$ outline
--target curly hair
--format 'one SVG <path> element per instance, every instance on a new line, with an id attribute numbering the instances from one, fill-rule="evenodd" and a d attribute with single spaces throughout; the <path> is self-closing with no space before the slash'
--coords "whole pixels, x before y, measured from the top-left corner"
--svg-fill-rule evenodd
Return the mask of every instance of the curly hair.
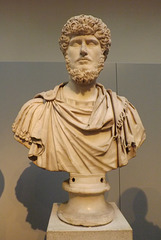
<path id="1" fill-rule="evenodd" d="M 90 15 L 85 15 L 84 14 L 70 18 L 64 26 L 62 30 L 62 33 L 60 38 L 59 41 L 60 48 L 64 56 L 66 55 L 66 51 L 68 47 L 70 40 L 73 36 L 84 35 L 94 35 L 99 41 L 104 55 L 106 60 L 111 44 L 111 38 L 110 29 L 103 23 L 101 19 L 97 18 L 94 17 Z"/>

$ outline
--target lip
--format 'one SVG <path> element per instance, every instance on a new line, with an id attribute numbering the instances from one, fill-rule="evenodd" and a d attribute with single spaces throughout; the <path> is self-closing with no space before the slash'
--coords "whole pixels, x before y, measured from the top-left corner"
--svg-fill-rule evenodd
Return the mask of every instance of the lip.
<path id="1" fill-rule="evenodd" d="M 80 58 L 76 61 L 80 62 L 83 61 L 81 62 L 88 61 L 92 61 L 88 58 L 84 57 Z"/>

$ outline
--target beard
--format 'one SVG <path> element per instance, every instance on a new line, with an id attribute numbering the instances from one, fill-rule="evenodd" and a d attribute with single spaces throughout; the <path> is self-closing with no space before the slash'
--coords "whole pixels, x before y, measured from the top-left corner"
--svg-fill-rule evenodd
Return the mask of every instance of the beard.
<path id="1" fill-rule="evenodd" d="M 66 62 L 66 67 L 69 74 L 72 80 L 76 83 L 80 85 L 90 85 L 95 82 L 98 77 L 104 66 L 104 56 L 102 55 L 98 64 L 98 65 L 95 70 L 81 69 L 76 69 L 78 68 L 72 69 L 71 70 L 70 63 L 70 59 L 69 61 L 67 54 L 65 58 Z"/>

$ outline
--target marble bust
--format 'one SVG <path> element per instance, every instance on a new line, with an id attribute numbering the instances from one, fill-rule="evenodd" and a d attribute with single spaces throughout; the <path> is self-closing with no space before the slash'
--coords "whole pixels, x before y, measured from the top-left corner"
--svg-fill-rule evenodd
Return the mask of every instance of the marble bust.
<path id="1" fill-rule="evenodd" d="M 145 131 L 136 109 L 125 97 L 121 97 L 111 90 L 107 90 L 100 84 L 96 81 L 103 67 L 108 54 L 111 43 L 111 35 L 109 30 L 102 20 L 89 15 L 81 15 L 70 18 L 64 26 L 62 30 L 62 34 L 59 41 L 61 50 L 64 56 L 66 63 L 66 67 L 70 77 L 70 80 L 57 86 L 52 90 L 38 94 L 24 105 L 20 111 L 13 125 L 12 129 L 16 140 L 26 146 L 29 150 L 28 156 L 37 166 L 50 171 L 65 171 L 70 173 L 71 177 L 69 183 L 65 183 L 64 188 L 72 194 L 94 194 L 98 192 L 104 193 L 109 188 L 106 183 L 105 178 L 105 173 L 113 169 L 124 166 L 128 163 L 129 159 L 133 158 L 136 154 L 137 149 L 141 146 L 145 138 Z M 78 225 L 82 225 L 93 226 L 90 223 L 84 224 L 78 221 Z M 60 213 L 60 218 L 64 221 L 75 224 L 63 218 Z M 108 220 L 98 225 L 107 223 L 112 220 Z M 102 190 L 98 191 L 98 184 Z M 73 186 L 77 183 L 78 187 Z M 97 223 L 92 224 L 97 226 Z M 93 184 L 88 186 L 89 183 Z M 97 183 L 98 178 L 99 184 Z"/>

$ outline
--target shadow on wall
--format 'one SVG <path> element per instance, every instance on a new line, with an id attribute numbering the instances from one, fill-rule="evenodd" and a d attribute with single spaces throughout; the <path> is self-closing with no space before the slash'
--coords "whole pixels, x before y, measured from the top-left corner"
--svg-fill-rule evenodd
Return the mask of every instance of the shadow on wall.
<path id="1" fill-rule="evenodd" d="M 160 240 L 161 238 L 161 229 L 157 226 L 152 223 L 153 222 L 148 222 L 146 219 L 146 215 L 148 211 L 148 204 L 147 199 L 145 193 L 141 190 L 137 188 L 133 188 L 124 192 L 121 197 L 121 202 L 123 203 L 122 212 L 130 224 L 133 230 L 133 232 L 134 240 L 141 240 L 145 239 L 147 240 L 151 240 L 155 239 L 156 240 Z"/>
<path id="2" fill-rule="evenodd" d="M 0 198 L 2 194 L 4 189 L 4 178 L 2 173 L 0 169 Z"/>
<path id="3" fill-rule="evenodd" d="M 50 172 L 42 169 L 36 166 L 32 163 L 30 163 L 30 167 L 26 168 L 20 177 L 15 188 L 16 194 L 17 199 L 27 208 L 28 212 L 26 219 L 26 221 L 30 223 L 32 228 L 41 230 L 46 231 L 51 211 L 54 202 L 64 202 L 68 200 L 68 194 L 63 190 L 61 185 L 64 180 L 68 178 L 68 173 L 62 172 Z"/>

